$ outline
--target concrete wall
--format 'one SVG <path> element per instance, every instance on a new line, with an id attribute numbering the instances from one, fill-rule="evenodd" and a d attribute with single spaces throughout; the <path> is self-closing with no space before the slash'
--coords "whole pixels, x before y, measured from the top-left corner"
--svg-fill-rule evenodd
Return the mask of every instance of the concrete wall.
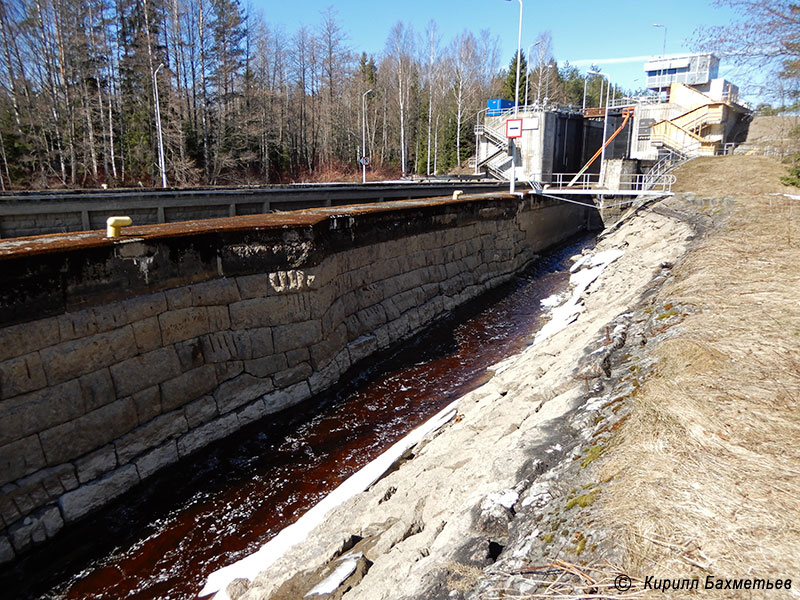
<path id="1" fill-rule="evenodd" d="M 552 200 L 504 195 L 445 201 L 410 201 L 345 212 L 332 209 L 220 220 L 205 227 L 152 226 L 114 242 L 96 234 L 86 238 L 50 237 L 19 244 L 11 240 L 0 245 L 0 410 L 0 562 L 7 562 L 141 482 L 158 470 L 247 424 L 300 402 L 334 383 L 346 370 L 374 352 L 409 337 L 456 306 L 511 278 L 539 251 L 584 228 L 591 214 L 587 208 Z"/>
<path id="2" fill-rule="evenodd" d="M 105 228 L 105 221 L 109 216 L 122 214 L 132 217 L 134 224 L 143 225 L 266 213 L 277 210 L 296 210 L 315 207 L 348 205 L 356 203 L 450 195 L 454 189 L 462 189 L 470 193 L 493 192 L 502 191 L 496 182 L 456 182 L 408 183 L 390 183 L 268 186 L 260 188 L 166 190 L 62 191 L 0 194 L 0 238 L 85 231 Z"/>

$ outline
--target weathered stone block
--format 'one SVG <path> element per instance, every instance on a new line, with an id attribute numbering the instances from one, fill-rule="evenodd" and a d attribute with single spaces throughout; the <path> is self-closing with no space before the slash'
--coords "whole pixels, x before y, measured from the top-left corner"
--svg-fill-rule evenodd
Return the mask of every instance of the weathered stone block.
<path id="1" fill-rule="evenodd" d="M 256 421 L 264 417 L 267 413 L 263 399 L 260 398 L 255 401 L 245 406 L 244 408 L 237 410 L 236 414 L 240 425 L 243 426 Z"/>
<path id="2" fill-rule="evenodd" d="M 330 333 L 326 339 L 319 343 L 311 347 L 311 359 L 313 367 L 318 370 L 328 364 L 344 347 L 347 343 L 348 337 L 348 328 L 344 325 L 340 325 L 334 332 Z"/>
<path id="3" fill-rule="evenodd" d="M 188 430 L 188 425 L 185 418 L 184 411 L 178 410 L 161 416 L 123 436 L 115 442 L 115 446 L 119 464 L 126 464 L 134 457 L 161 444 L 168 439 L 177 437 Z"/>
<path id="4" fill-rule="evenodd" d="M 42 524 L 47 538 L 51 538 L 57 534 L 64 526 L 64 522 L 60 512 L 57 506 L 52 506 L 44 511 L 40 518 Z"/>
<path id="5" fill-rule="evenodd" d="M 26 515 L 50 502 L 55 500 L 67 491 L 75 489 L 78 485 L 74 468 L 70 463 L 51 468 L 41 470 L 18 481 L 15 489 L 9 494 L 21 514 Z"/>
<path id="6" fill-rule="evenodd" d="M 99 332 L 94 311 L 91 307 L 87 309 L 66 313 L 57 317 L 59 332 L 59 336 L 53 340 L 67 341 L 93 335 Z"/>
<path id="7" fill-rule="evenodd" d="M 121 303 L 117 302 L 96 306 L 91 309 L 98 333 L 112 330 L 123 326 L 131 322 L 126 312 L 123 308 Z"/>
<path id="8" fill-rule="evenodd" d="M 17 487 L 16 485 L 10 483 L 0 487 L 0 524 L 7 526 L 19 520 L 22 516 L 12 499 Z"/>
<path id="9" fill-rule="evenodd" d="M 209 331 L 220 331 L 229 329 L 231 324 L 230 321 L 229 311 L 227 306 L 211 306 L 206 308 L 208 315 Z"/>
<path id="10" fill-rule="evenodd" d="M 336 328 L 345 321 L 346 315 L 345 316 L 344 302 L 342 298 L 338 298 L 333 301 L 328 309 L 324 314 L 321 321 L 322 325 L 323 335 L 325 335 Z"/>
<path id="11" fill-rule="evenodd" d="M 134 428 L 138 422 L 132 398 L 123 398 L 76 419 L 49 429 L 39 434 L 48 465 L 58 465 L 94 450 Z"/>
<path id="12" fill-rule="evenodd" d="M 35 352 L 21 357 L 8 360 L 0 363 L 0 399 L 10 398 L 18 395 L 45 387 L 47 382 L 39 353 Z"/>
<path id="13" fill-rule="evenodd" d="M 315 320 L 276 326 L 273 333 L 274 348 L 276 353 L 281 353 L 298 348 L 311 346 L 321 340 L 321 326 L 320 321 Z"/>
<path id="14" fill-rule="evenodd" d="M 38 524 L 43 531 L 43 526 L 41 526 L 31 518 L 27 518 L 24 520 L 16 523 L 9 528 L 9 534 L 12 545 L 17 553 L 23 552 L 33 545 L 32 534 Z"/>
<path id="15" fill-rule="evenodd" d="M 255 297 L 257 298 L 248 299 L 233 303 L 229 307 L 232 328 L 238 330 L 244 330 L 271 325 L 275 320 L 276 313 L 281 309 L 282 302 L 279 299 L 273 298 Z"/>
<path id="16" fill-rule="evenodd" d="M 197 399 L 212 391 L 217 385 L 215 366 L 208 364 L 182 374 L 161 384 L 161 402 L 162 410 L 168 411 L 183 405 L 190 401 Z"/>
<path id="17" fill-rule="evenodd" d="M 89 482 L 117 467 L 117 458 L 115 449 L 113 444 L 109 444 L 76 460 L 75 461 L 78 481 L 82 484 Z"/>
<path id="18" fill-rule="evenodd" d="M 175 310 L 171 310 L 158 316 L 163 344 L 168 345 L 194 338 L 209 332 L 208 310 L 204 307 L 192 307 Z"/>
<path id="19" fill-rule="evenodd" d="M 274 349 L 272 327 L 264 327 L 250 330 L 246 332 L 249 342 L 251 352 L 250 357 L 255 358 L 263 357 L 273 354 Z M 245 358 L 244 354 L 240 354 L 242 358 Z"/>
<path id="20" fill-rule="evenodd" d="M 163 344 L 159 322 L 157 317 L 150 317 L 146 319 L 132 323 L 132 327 L 135 341 L 137 348 L 140 353 L 144 353 L 153 350 L 162 346 Z"/>
<path id="21" fill-rule="evenodd" d="M 412 308 L 421 305 L 424 301 L 424 296 L 422 290 L 419 288 L 412 289 L 397 295 L 393 299 L 396 309 L 403 313 Z"/>
<path id="22" fill-rule="evenodd" d="M 370 307 L 380 302 L 383 298 L 383 292 L 381 286 L 374 284 L 363 286 L 355 290 L 355 298 L 359 308 L 365 308 Z"/>
<path id="23" fill-rule="evenodd" d="M 378 350 L 378 343 L 377 338 L 373 335 L 364 335 L 353 341 L 348 344 L 348 348 L 352 365 L 362 360 Z"/>
<path id="24" fill-rule="evenodd" d="M 202 348 L 202 354 L 206 363 L 218 363 L 239 358 L 234 336 L 233 332 L 227 331 L 221 331 L 202 336 L 200 340 Z"/>
<path id="25" fill-rule="evenodd" d="M 224 414 L 271 391 L 273 387 L 271 380 L 254 377 L 248 374 L 242 374 L 231 380 L 222 383 L 214 393 L 214 397 L 220 414 Z"/>
<path id="26" fill-rule="evenodd" d="M 81 416 L 85 411 L 81 389 L 77 380 L 73 380 L 66 383 L 46 388 L 5 401 L 0 404 L 0 446 L 22 438 L 46 428 L 51 427 Z"/>
<path id="27" fill-rule="evenodd" d="M 45 457 L 38 436 L 34 434 L 0 447 L 0 485 L 6 484 L 38 470 L 46 465 Z"/>
<path id="28" fill-rule="evenodd" d="M 126 360 L 112 366 L 110 370 L 118 397 L 125 397 L 177 376 L 182 372 L 175 349 L 171 347 L 165 347 Z"/>
<path id="29" fill-rule="evenodd" d="M 192 429 L 208 421 L 217 415 L 217 406 L 213 396 L 206 396 L 188 404 L 184 408 L 184 413 L 189 428 Z"/>
<path id="30" fill-rule="evenodd" d="M 216 440 L 226 436 L 235 431 L 239 428 L 239 422 L 236 413 L 230 413 L 188 432 L 178 440 L 177 444 L 179 456 L 186 456 Z"/>
<path id="31" fill-rule="evenodd" d="M 256 377 L 263 378 L 269 377 L 279 371 L 285 370 L 288 366 L 285 354 L 277 354 L 243 362 L 245 372 Z"/>
<path id="32" fill-rule="evenodd" d="M 138 472 L 134 465 L 126 465 L 93 483 L 81 487 L 62 496 L 59 501 L 59 505 L 64 518 L 67 523 L 73 522 L 105 504 L 128 490 L 139 482 Z"/>
<path id="33" fill-rule="evenodd" d="M 265 414 L 271 414 L 292 406 L 312 396 L 308 382 L 303 381 L 292 386 L 279 390 L 273 392 L 264 396 L 263 399 L 265 407 Z"/>
<path id="34" fill-rule="evenodd" d="M 206 361 L 203 352 L 203 347 L 200 339 L 194 339 L 183 342 L 174 345 L 175 351 L 178 357 L 180 368 L 183 372 L 202 366 Z"/>
<path id="35" fill-rule="evenodd" d="M 98 371 L 82 376 L 79 381 L 84 406 L 86 411 L 88 412 L 112 402 L 116 399 L 115 391 L 109 370 L 105 368 Z"/>
<path id="36" fill-rule="evenodd" d="M 138 296 L 125 300 L 121 302 L 121 309 L 127 316 L 129 322 L 135 322 L 144 320 L 150 317 L 157 316 L 167 310 L 167 303 L 165 294 L 162 291 L 157 293 Z"/>
<path id="37" fill-rule="evenodd" d="M 139 477 L 143 480 L 162 468 L 177 462 L 178 458 L 177 441 L 171 440 L 165 444 L 147 453 L 135 461 L 135 465 L 138 471 Z"/>
<path id="38" fill-rule="evenodd" d="M 48 381 L 52 385 L 66 381 L 120 362 L 130 358 L 138 352 L 132 330 L 129 325 L 119 329 L 51 346 L 40 351 Z"/>
<path id="39" fill-rule="evenodd" d="M 267 276 L 264 274 L 257 274 L 253 275 L 241 276 L 235 279 L 241 299 L 244 300 L 256 298 L 264 298 L 267 294 Z"/>
<path id="40" fill-rule="evenodd" d="M 272 379 L 276 388 L 281 388 L 286 387 L 306 379 L 312 374 L 313 370 L 307 361 L 295 366 L 275 374 Z"/>
<path id="41" fill-rule="evenodd" d="M 288 367 L 293 367 L 302 362 L 309 360 L 310 354 L 308 348 L 305 347 L 286 352 L 286 358 Z"/>
<path id="42" fill-rule="evenodd" d="M 228 381 L 241 374 L 244 370 L 244 361 L 230 361 L 215 365 L 216 374 L 218 382 Z"/>
<path id="43" fill-rule="evenodd" d="M 156 385 L 136 393 L 132 397 L 137 418 L 138 425 L 146 423 L 162 412 L 161 403 L 160 387 Z"/>
<path id="44" fill-rule="evenodd" d="M 59 325 L 57 316 L 8 327 L 0 328 L 0 334 L 4 342 L 0 345 L 0 361 L 3 361 L 25 355 L 60 341 Z"/>
<path id="45" fill-rule="evenodd" d="M 8 537 L 0 536 L 0 564 L 11 562 L 14 559 L 16 555 L 13 549 L 13 547 Z"/>
<path id="46" fill-rule="evenodd" d="M 388 321 L 387 314 L 383 306 L 379 304 L 362 310 L 358 312 L 358 316 L 361 323 L 362 329 L 359 335 L 365 333 L 370 333 L 375 329 Z"/>
<path id="47" fill-rule="evenodd" d="M 195 306 L 227 305 L 233 302 L 240 300 L 241 296 L 235 279 L 219 278 L 191 285 L 192 303 Z"/>
<path id="48" fill-rule="evenodd" d="M 166 290 L 164 294 L 166 298 L 168 310 L 172 311 L 187 308 L 192 306 L 192 293 L 190 287 L 186 286 Z"/>

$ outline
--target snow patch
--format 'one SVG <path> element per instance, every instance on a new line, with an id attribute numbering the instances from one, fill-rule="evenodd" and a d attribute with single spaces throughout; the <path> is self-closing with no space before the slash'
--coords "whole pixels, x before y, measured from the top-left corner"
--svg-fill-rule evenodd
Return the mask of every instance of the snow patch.
<path id="1" fill-rule="evenodd" d="M 293 523 L 282 530 L 256 552 L 232 564 L 222 568 L 210 574 L 199 596 L 215 595 L 215 600 L 230 600 L 226 590 L 229 583 L 238 578 L 251 580 L 259 573 L 274 563 L 291 548 L 306 539 L 309 533 L 322 522 L 329 512 L 373 484 L 388 470 L 410 449 L 428 435 L 441 427 L 455 416 L 458 399 L 397 442 L 382 454 L 350 477 Z"/>
<path id="2" fill-rule="evenodd" d="M 491 509 L 493 506 L 498 505 L 510 510 L 512 508 L 519 498 L 519 494 L 513 490 L 508 489 L 498 493 L 489 493 L 482 503 L 481 509 L 484 511 Z"/>
<path id="3" fill-rule="evenodd" d="M 540 303 L 542 308 L 547 309 L 557 306 L 562 300 L 562 296 L 559 294 L 554 294 L 540 301 Z"/>
<path id="4" fill-rule="evenodd" d="M 625 254 L 622 250 L 612 249 L 592 255 L 587 255 L 580 259 L 571 267 L 570 284 L 574 286 L 569 299 L 563 304 L 552 309 L 551 318 L 534 337 L 534 346 L 564 329 L 577 319 L 583 308 L 581 297 L 588 288 L 600 275 L 606 267 Z M 592 265 L 588 268 L 581 268 L 588 265 Z"/>
<path id="5" fill-rule="evenodd" d="M 341 563 L 329 576 L 305 594 L 305 597 L 316 595 L 325 595 L 333 593 L 349 577 L 354 573 L 357 567 L 359 559 L 363 556 L 361 552 L 347 554 L 339 559 Z"/>

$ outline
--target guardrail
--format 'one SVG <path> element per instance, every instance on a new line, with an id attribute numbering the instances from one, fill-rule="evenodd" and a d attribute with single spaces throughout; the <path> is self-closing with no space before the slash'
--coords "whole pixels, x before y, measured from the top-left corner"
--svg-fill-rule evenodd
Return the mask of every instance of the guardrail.
<path id="1" fill-rule="evenodd" d="M 573 189 L 596 190 L 603 193 L 609 193 L 615 190 L 634 191 L 659 191 L 670 192 L 672 187 L 676 180 L 674 175 L 666 173 L 654 174 L 650 173 L 640 174 L 621 174 L 619 181 L 619 187 L 612 189 L 601 186 L 599 180 L 599 174 L 593 173 L 582 173 L 573 184 L 569 185 L 576 175 L 575 173 L 553 173 L 545 183 L 557 188 L 568 188 Z"/>

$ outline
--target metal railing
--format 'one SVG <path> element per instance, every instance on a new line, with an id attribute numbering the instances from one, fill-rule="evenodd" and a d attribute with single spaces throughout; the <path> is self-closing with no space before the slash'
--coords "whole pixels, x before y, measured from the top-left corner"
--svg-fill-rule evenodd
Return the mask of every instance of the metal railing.
<path id="1" fill-rule="evenodd" d="M 599 186 L 599 174 L 586 172 L 581 174 L 578 178 L 570 187 L 578 189 L 586 189 Z M 572 180 L 576 177 L 577 173 L 552 173 L 549 178 L 548 184 L 561 188 L 566 188 Z"/>
<path id="2" fill-rule="evenodd" d="M 653 190 L 669 192 L 676 180 L 675 176 L 664 172 L 656 173 L 651 172 L 643 174 L 622 174 L 619 179 L 619 186 L 613 190 L 636 191 L 649 191 Z M 600 185 L 599 174 L 593 173 L 583 173 L 568 189 L 589 189 L 601 192 L 607 192 L 613 189 Z M 549 178 L 548 185 L 565 190 L 576 174 L 571 173 L 553 173 Z"/>
<path id="3" fill-rule="evenodd" d="M 504 135 L 492 128 L 485 125 L 476 125 L 474 131 L 477 136 L 483 136 L 490 140 L 494 144 L 499 147 L 506 147 L 508 140 Z"/>
<path id="4" fill-rule="evenodd" d="M 646 94 L 648 95 L 631 96 L 627 96 L 620 98 L 614 99 L 609 102 L 609 108 L 618 108 L 646 104 L 658 104 L 664 102 L 659 95 L 653 94 Z"/>
<path id="5" fill-rule="evenodd" d="M 539 112 L 543 111 L 560 112 L 565 112 L 581 114 L 582 110 L 581 107 L 575 105 L 552 102 L 541 102 L 525 105 L 519 105 L 519 113 L 526 112 Z M 487 117 L 492 118 L 492 117 L 509 116 L 515 114 L 515 110 L 513 106 L 512 107 L 500 110 L 496 109 L 491 115 L 487 113 Z"/>

